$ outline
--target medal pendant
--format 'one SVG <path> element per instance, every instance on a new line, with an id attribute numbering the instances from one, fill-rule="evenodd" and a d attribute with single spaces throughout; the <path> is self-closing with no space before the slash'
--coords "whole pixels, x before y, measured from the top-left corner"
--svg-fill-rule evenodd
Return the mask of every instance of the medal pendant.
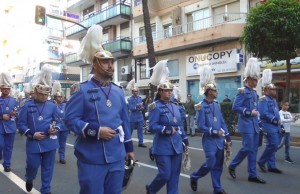
<path id="1" fill-rule="evenodd" d="M 6 107 L 6 110 L 9 110 L 9 107 Z"/>
<path id="2" fill-rule="evenodd" d="M 38 118 L 39 121 L 42 121 L 43 119 L 42 115 L 41 117 L 40 115 Z"/>
<path id="3" fill-rule="evenodd" d="M 173 120 L 176 124 L 177 122 L 177 120 L 175 116 Z"/>
<path id="4" fill-rule="evenodd" d="M 214 122 L 217 122 L 217 118 L 215 116 L 214 118 Z"/>
<path id="5" fill-rule="evenodd" d="M 109 99 L 106 101 L 106 105 L 107 107 L 111 107 L 112 105 L 111 101 Z"/>
<path id="6" fill-rule="evenodd" d="M 61 110 L 61 113 L 63 113 L 63 110 Z"/>

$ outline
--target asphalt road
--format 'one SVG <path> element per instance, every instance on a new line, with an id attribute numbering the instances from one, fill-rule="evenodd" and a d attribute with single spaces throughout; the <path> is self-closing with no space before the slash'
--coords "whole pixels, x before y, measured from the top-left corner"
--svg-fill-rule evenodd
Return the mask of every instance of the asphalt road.
<path id="1" fill-rule="evenodd" d="M 284 174 L 262 173 L 258 168 L 259 176 L 267 181 L 266 185 L 247 182 L 247 161 L 243 161 L 240 166 L 236 169 L 237 179 L 233 180 L 228 173 L 226 166 L 224 164 L 224 170 L 222 176 L 222 183 L 224 190 L 230 194 L 253 194 L 257 193 L 264 194 L 294 194 L 299 193 L 300 187 L 299 181 L 300 179 L 300 148 L 296 147 L 291 147 L 291 156 L 296 164 L 288 164 L 284 162 L 284 151 L 282 148 L 276 155 L 278 168 L 282 169 Z M 0 166 L 0 194 L 21 194 L 26 193 L 24 180 L 26 159 L 25 152 L 25 137 L 17 135 L 15 140 L 15 144 L 12 161 L 12 172 L 8 173 L 4 172 L 2 166 Z M 63 165 L 56 162 L 54 176 L 52 182 L 51 194 L 75 194 L 79 193 L 79 187 L 77 179 L 77 174 L 76 159 L 73 153 L 73 145 L 76 137 L 71 134 L 68 138 L 68 143 L 66 156 L 67 164 Z M 156 175 L 157 171 L 155 162 L 150 160 L 148 156 L 148 149 L 137 147 L 136 139 L 134 139 L 136 157 L 139 161 L 139 165 L 135 167 L 130 184 L 123 194 L 141 194 L 145 193 L 145 185 L 151 182 Z M 198 180 L 198 191 L 194 192 L 190 189 L 189 182 L 189 174 L 200 166 L 204 161 L 204 155 L 201 144 L 201 137 L 190 137 L 190 154 L 192 161 L 192 168 L 190 172 L 181 174 L 180 179 L 179 194 L 208 194 L 213 192 L 210 174 L 205 177 Z M 34 182 L 34 190 L 30 193 L 39 193 L 40 184 L 40 171 Z M 233 156 L 241 146 L 241 141 L 233 141 Z M 144 135 L 145 143 L 148 147 L 151 146 L 153 135 Z M 165 187 L 157 194 L 166 194 L 166 189 Z M 264 148 L 259 149 L 259 157 Z M 136 130 L 132 136 L 136 137 Z"/>

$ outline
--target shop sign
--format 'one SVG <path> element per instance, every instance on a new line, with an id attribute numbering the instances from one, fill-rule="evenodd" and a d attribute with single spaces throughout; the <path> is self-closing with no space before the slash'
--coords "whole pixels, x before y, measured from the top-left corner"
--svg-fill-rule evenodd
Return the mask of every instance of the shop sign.
<path id="1" fill-rule="evenodd" d="M 275 62 L 271 62 L 270 60 L 268 61 L 263 61 L 259 62 L 261 70 L 262 72 L 265 69 L 270 69 L 274 71 L 279 70 L 285 70 L 287 69 L 286 64 L 286 60 L 277 61 Z M 300 57 L 296 57 L 295 59 L 291 59 L 290 61 L 291 65 L 291 69 L 300 69 Z"/>
<path id="2" fill-rule="evenodd" d="M 237 63 L 238 63 L 237 59 L 237 55 L 238 55 L 237 49 L 233 49 L 229 50 L 226 50 L 222 51 L 205 53 L 188 56 L 186 58 L 186 72 L 187 76 L 190 76 L 199 75 L 198 68 L 205 65 L 210 65 L 214 73 L 223 73 L 234 72 L 238 71 L 238 67 Z"/>

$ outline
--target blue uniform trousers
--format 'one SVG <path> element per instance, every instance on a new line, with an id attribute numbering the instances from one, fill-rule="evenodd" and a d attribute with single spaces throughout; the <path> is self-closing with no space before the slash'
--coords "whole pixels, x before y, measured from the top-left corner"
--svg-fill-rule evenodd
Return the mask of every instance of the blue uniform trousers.
<path id="1" fill-rule="evenodd" d="M 139 145 L 142 144 L 143 144 L 143 119 L 142 121 L 134 122 L 130 122 L 131 132 L 131 136 L 133 132 L 136 126 L 137 126 L 138 143 Z"/>
<path id="2" fill-rule="evenodd" d="M 69 131 L 67 130 L 65 131 L 61 131 L 58 133 L 59 149 L 58 148 L 59 158 L 61 160 L 65 160 L 65 155 L 66 145 L 67 137 L 69 133 Z"/>
<path id="3" fill-rule="evenodd" d="M 266 145 L 265 149 L 260 158 L 258 162 L 260 166 L 261 165 L 265 165 L 266 162 L 268 167 L 269 168 L 276 168 L 275 155 L 275 153 L 277 150 L 279 142 L 279 133 L 268 133 L 264 135 L 266 139 Z"/>
<path id="4" fill-rule="evenodd" d="M 122 186 L 124 174 L 124 161 L 120 161 L 113 163 L 100 165 L 92 164 L 88 164 L 79 160 L 77 161 L 78 171 L 78 177 L 81 190 L 80 189 L 80 194 L 122 194 Z"/>
<path id="5" fill-rule="evenodd" d="M 167 185 L 167 194 L 178 194 L 179 177 L 180 173 L 181 166 L 182 154 L 178 154 L 174 155 L 155 155 L 155 159 L 157 167 L 158 167 L 158 173 L 157 175 L 152 182 L 148 186 L 148 190 L 149 190 L 151 194 L 153 193 L 157 193 L 166 183 Z"/>
<path id="6" fill-rule="evenodd" d="M 196 171 L 191 174 L 191 179 L 194 180 L 198 180 L 198 179 L 203 177 L 209 173 L 210 172 L 211 173 L 212 183 L 214 189 L 214 193 L 221 192 L 222 192 L 221 180 L 220 179 L 222 173 L 223 167 L 224 154 L 223 150 L 216 148 L 217 150 L 209 152 L 205 152 L 206 158 L 206 162 L 202 164 L 202 166 Z"/>
<path id="7" fill-rule="evenodd" d="M 252 134 L 246 133 L 242 133 L 242 146 L 243 146 L 239 151 L 229 166 L 229 168 L 234 169 L 247 157 L 248 161 L 248 176 L 249 178 L 253 178 L 257 177 L 256 165 L 256 161 L 259 141 L 259 134 L 257 133 L 250 133 Z"/>
<path id="8" fill-rule="evenodd" d="M 13 148 L 15 136 L 15 133 L 6 133 L 4 134 L 0 134 L 0 160 L 2 157 L 2 152 L 3 154 L 3 167 L 7 167 L 11 165 L 11 159 Z"/>
<path id="9" fill-rule="evenodd" d="M 41 153 L 27 153 L 26 170 L 26 174 L 25 176 L 26 182 L 33 182 L 33 181 L 36 177 L 38 170 L 38 169 L 41 164 L 41 173 L 42 185 L 40 191 L 42 194 L 50 192 L 51 188 L 50 186 L 53 174 L 54 165 L 55 161 L 55 155 L 56 151 L 55 149 L 50 151 Z"/>

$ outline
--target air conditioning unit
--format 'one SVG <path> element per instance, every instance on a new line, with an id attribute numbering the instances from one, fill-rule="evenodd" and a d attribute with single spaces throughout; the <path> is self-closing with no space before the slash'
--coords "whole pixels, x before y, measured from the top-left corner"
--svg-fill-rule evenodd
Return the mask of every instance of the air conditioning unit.
<path id="1" fill-rule="evenodd" d="M 121 69 L 121 75 L 128 75 L 129 74 L 129 70 L 128 66 L 122 66 Z"/>

